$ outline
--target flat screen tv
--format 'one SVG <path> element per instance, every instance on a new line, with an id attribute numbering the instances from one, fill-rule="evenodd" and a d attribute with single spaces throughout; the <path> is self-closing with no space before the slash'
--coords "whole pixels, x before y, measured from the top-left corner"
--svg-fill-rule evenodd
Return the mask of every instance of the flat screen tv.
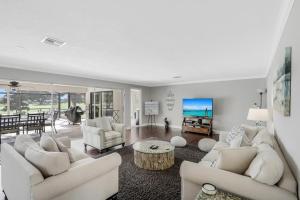
<path id="1" fill-rule="evenodd" d="M 213 99 L 211 98 L 194 98 L 192 99 L 183 99 L 183 116 L 186 117 L 205 117 L 212 118 L 213 116 Z"/>

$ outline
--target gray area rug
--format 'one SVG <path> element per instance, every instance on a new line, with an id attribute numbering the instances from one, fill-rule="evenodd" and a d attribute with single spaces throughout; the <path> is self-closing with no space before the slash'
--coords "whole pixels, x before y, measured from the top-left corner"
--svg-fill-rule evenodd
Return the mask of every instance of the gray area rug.
<path id="1" fill-rule="evenodd" d="M 155 171 L 145 170 L 137 167 L 134 163 L 133 150 L 132 146 L 127 146 L 123 148 L 103 154 L 99 157 L 115 152 L 119 153 L 122 158 L 122 163 L 119 169 L 119 187 L 118 199 L 121 200 L 180 200 L 181 194 L 181 181 L 179 171 L 181 163 L 185 160 L 195 162 L 199 162 L 205 153 L 200 151 L 197 146 L 189 145 L 183 148 L 175 148 L 175 164 L 170 168 L 166 170 L 160 171 Z"/>

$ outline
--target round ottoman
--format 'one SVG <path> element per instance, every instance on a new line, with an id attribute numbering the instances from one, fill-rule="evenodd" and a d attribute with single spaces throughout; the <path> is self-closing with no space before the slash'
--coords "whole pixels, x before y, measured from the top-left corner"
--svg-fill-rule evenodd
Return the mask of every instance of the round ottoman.
<path id="1" fill-rule="evenodd" d="M 175 136 L 171 138 L 170 142 L 172 146 L 179 147 L 183 147 L 185 146 L 187 142 L 186 141 L 183 137 L 179 136 Z"/>
<path id="2" fill-rule="evenodd" d="M 198 146 L 201 151 L 208 152 L 213 148 L 216 143 L 216 140 L 209 138 L 203 138 L 205 139 L 201 139 L 198 143 Z"/>

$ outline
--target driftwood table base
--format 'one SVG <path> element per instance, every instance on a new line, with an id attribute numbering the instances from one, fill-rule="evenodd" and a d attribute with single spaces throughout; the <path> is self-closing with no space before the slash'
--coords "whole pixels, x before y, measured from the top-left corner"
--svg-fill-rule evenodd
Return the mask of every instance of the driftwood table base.
<path id="1" fill-rule="evenodd" d="M 137 166 L 144 169 L 151 170 L 164 170 L 174 165 L 174 148 L 169 142 L 156 140 L 144 140 L 146 141 L 137 142 L 133 145 L 134 153 L 134 161 Z M 150 147 L 154 145 L 158 147 L 157 149 L 151 149 Z"/>
<path id="2" fill-rule="evenodd" d="M 162 170 L 167 169 L 174 165 L 174 151 L 172 151 L 165 153 L 159 153 L 155 154 L 151 153 L 144 153 L 136 151 L 134 151 L 134 161 L 137 166 L 144 169 L 151 170 Z"/>

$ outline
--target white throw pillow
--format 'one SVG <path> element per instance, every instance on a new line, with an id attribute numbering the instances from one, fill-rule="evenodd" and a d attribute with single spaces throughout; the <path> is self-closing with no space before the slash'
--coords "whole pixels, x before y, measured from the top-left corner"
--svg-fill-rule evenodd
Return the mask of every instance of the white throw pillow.
<path id="1" fill-rule="evenodd" d="M 232 140 L 231 140 L 230 144 L 230 148 L 236 148 L 240 147 L 243 139 L 243 136 L 241 135 L 236 137 Z"/>
<path id="2" fill-rule="evenodd" d="M 100 118 L 96 121 L 97 127 L 103 129 L 105 131 L 112 131 L 112 128 L 111 123 L 109 118 L 105 117 L 102 117 Z"/>
<path id="3" fill-rule="evenodd" d="M 244 128 L 240 127 L 233 127 L 229 133 L 227 134 L 226 141 L 229 145 L 233 139 L 234 140 L 236 137 L 240 136 L 242 136 L 246 133 L 245 132 Z"/>
<path id="4" fill-rule="evenodd" d="M 58 146 L 57 145 L 54 139 L 49 135 L 45 133 L 43 134 L 42 135 L 40 141 L 40 146 L 45 150 L 51 152 L 59 152 Z"/>
<path id="5" fill-rule="evenodd" d="M 240 147 L 238 148 L 230 148 L 220 149 L 219 152 L 219 156 L 216 162 L 216 167 L 223 170 L 229 171 L 235 173 L 242 174 L 246 171 L 254 157 L 255 157 L 257 153 L 257 149 L 253 147 Z"/>
<path id="6" fill-rule="evenodd" d="M 33 144 L 38 144 L 30 137 L 32 136 L 26 135 L 18 135 L 16 138 L 14 145 L 15 150 L 23 156 L 25 156 L 25 152 L 28 147 Z"/>
<path id="7" fill-rule="evenodd" d="M 66 171 L 70 168 L 70 162 L 67 153 L 61 152 L 48 152 L 44 150 L 40 147 L 36 145 L 32 145 L 27 148 L 27 149 L 25 153 L 25 158 L 31 163 L 38 169 L 39 169 L 45 178 L 51 176 L 56 175 L 62 173 Z"/>
<path id="8" fill-rule="evenodd" d="M 273 147 L 274 143 L 273 145 L 273 140 L 271 135 L 267 130 L 265 127 L 264 129 L 260 130 L 256 136 L 254 138 L 252 142 L 252 146 L 257 146 L 261 144 L 267 144 Z"/>
<path id="9" fill-rule="evenodd" d="M 249 167 L 244 174 L 259 182 L 270 185 L 274 185 L 275 184 L 279 181 L 283 174 L 284 170 L 284 165 L 282 161 L 278 155 L 272 147 L 267 144 L 262 144 L 258 145 L 258 153 L 251 163 Z"/>
<path id="10" fill-rule="evenodd" d="M 256 126 L 252 126 L 244 124 L 242 124 L 241 127 L 243 127 L 245 131 L 245 134 L 250 141 L 252 141 L 257 134 L 259 130 L 260 129 Z"/>
<path id="11" fill-rule="evenodd" d="M 60 141 L 56 139 L 55 140 L 56 142 L 60 151 L 63 152 L 67 153 L 68 157 L 70 162 L 73 163 L 77 161 L 88 157 L 86 154 L 82 153 L 81 152 L 71 148 L 69 148 L 66 146 Z"/>

